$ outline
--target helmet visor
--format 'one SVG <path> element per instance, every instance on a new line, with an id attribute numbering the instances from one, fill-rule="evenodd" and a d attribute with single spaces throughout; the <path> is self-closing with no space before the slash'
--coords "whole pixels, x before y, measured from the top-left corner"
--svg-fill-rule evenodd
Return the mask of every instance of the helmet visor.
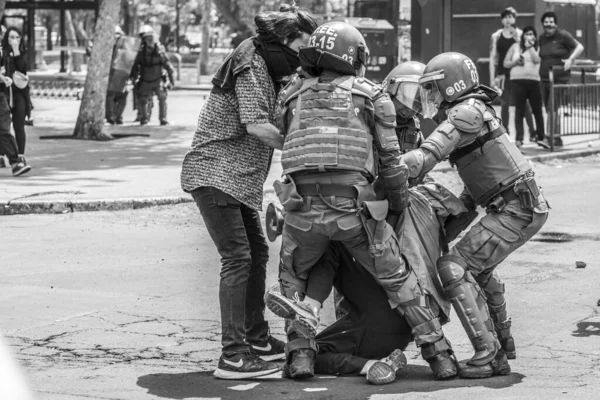
<path id="1" fill-rule="evenodd" d="M 392 79 L 388 87 L 388 92 L 400 103 L 415 113 L 422 113 L 422 103 L 421 99 L 422 91 L 418 82 L 418 77 L 410 78 L 401 77 L 401 78 Z"/>
<path id="2" fill-rule="evenodd" d="M 439 110 L 439 106 L 443 101 L 444 99 L 437 82 L 440 77 L 433 75 L 435 76 L 425 76 L 420 79 L 422 106 L 422 113 L 425 118 L 433 118 Z"/>

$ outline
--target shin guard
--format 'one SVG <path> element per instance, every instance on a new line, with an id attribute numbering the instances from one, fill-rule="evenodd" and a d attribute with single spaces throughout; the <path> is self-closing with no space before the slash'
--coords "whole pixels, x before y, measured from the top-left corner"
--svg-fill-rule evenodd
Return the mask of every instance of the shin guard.
<path id="1" fill-rule="evenodd" d="M 437 265 L 438 273 L 446 295 L 450 299 L 457 314 L 475 350 L 474 356 L 467 363 L 478 366 L 490 363 L 495 357 L 500 347 L 494 332 L 486 302 L 486 298 L 468 270 L 466 261 L 460 257 L 452 255 L 447 255 L 438 259 Z"/>

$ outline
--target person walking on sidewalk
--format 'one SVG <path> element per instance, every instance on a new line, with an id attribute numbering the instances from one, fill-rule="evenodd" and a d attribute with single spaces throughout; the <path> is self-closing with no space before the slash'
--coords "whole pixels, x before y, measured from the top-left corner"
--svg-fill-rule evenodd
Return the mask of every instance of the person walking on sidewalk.
<path id="1" fill-rule="evenodd" d="M 7 31 L 2 39 L 2 65 L 5 69 L 5 75 L 13 81 L 11 85 L 6 87 L 5 92 L 6 97 L 9 102 L 15 136 L 18 149 L 18 154 L 22 163 L 27 164 L 25 157 L 26 134 L 25 127 L 26 116 L 30 115 L 32 109 L 27 76 L 27 71 L 28 67 L 21 33 L 16 27 L 8 27 Z"/>
<path id="2" fill-rule="evenodd" d="M 141 115 L 140 125 L 145 125 L 149 122 L 150 116 L 150 107 L 149 105 L 152 101 L 153 95 L 157 95 L 159 106 L 159 115 L 160 125 L 168 125 L 167 114 L 167 90 L 174 86 L 174 69 L 166 54 L 164 47 L 158 41 L 158 37 L 153 30 L 142 27 L 140 31 L 142 42 L 135 61 L 131 74 L 132 81 L 137 83 L 139 95 L 139 104 Z"/>
<path id="3" fill-rule="evenodd" d="M 509 50 L 504 61 L 504 67 L 510 69 L 510 81 L 515 109 L 516 145 L 518 148 L 522 147 L 524 137 L 523 124 L 526 102 L 529 100 L 538 129 L 536 141 L 544 144 L 545 135 L 544 124 L 542 109 L 542 99 L 539 69 L 540 64 L 539 49 L 537 41 L 537 34 L 535 28 L 531 25 L 524 27 L 522 35 L 519 42 L 514 44 Z"/>
<path id="4" fill-rule="evenodd" d="M 284 344 L 270 335 L 268 324 L 264 317 L 265 305 L 264 301 L 266 273 L 269 250 L 262 228 L 259 212 L 262 208 L 263 186 L 268 174 L 274 148 L 282 149 L 283 139 L 277 127 L 277 96 L 281 83 L 299 67 L 298 49 L 307 43 L 309 37 L 317 25 L 311 14 L 292 6 L 282 6 L 278 12 L 257 13 L 255 20 L 258 35 L 244 40 L 221 65 L 212 81 L 213 89 L 200 114 L 197 129 L 190 149 L 184 158 L 181 175 L 182 188 L 194 198 L 209 233 L 221 257 L 219 297 L 222 329 L 222 353 L 214 376 L 223 379 L 242 379 L 271 374 L 280 370 L 279 366 L 269 361 L 284 358 Z"/>
<path id="5" fill-rule="evenodd" d="M 491 35 L 490 50 L 490 62 L 489 66 L 491 86 L 500 92 L 501 106 L 501 117 L 502 123 L 506 130 L 509 131 L 509 107 L 514 104 L 512 98 L 512 86 L 510 82 L 510 69 L 505 66 L 503 62 L 510 47 L 515 43 L 519 42 L 522 32 L 516 25 L 517 12 L 515 8 L 511 7 L 507 7 L 501 12 L 500 16 L 503 28 L 497 30 Z M 534 138 L 536 136 L 529 104 L 526 103 L 525 116 L 530 133 L 530 137 Z"/>
<path id="6" fill-rule="evenodd" d="M 3 68 L 0 72 L 0 157 L 0 167 L 5 167 L 5 159 L 7 158 L 9 163 L 12 167 L 13 176 L 19 176 L 30 171 L 31 167 L 23 162 L 23 160 L 19 157 L 18 148 L 15 138 L 10 131 L 11 119 L 11 115 L 7 100 L 5 96 L 5 88 L 12 86 L 12 80 L 9 78 L 3 75 Z"/>

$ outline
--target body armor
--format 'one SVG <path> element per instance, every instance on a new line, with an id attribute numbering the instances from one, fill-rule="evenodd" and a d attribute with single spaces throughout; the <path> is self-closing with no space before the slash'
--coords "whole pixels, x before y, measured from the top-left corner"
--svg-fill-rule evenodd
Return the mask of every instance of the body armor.
<path id="1" fill-rule="evenodd" d="M 481 100 L 470 98 L 458 103 L 448 110 L 448 120 L 440 125 L 424 143 L 422 148 L 429 150 L 439 161 L 449 156 L 451 161 L 456 167 L 461 178 L 477 205 L 485 205 L 494 197 L 510 187 L 522 176 L 532 169 L 530 164 L 518 149 L 510 141 L 505 129 L 496 117 L 493 109 Z M 480 116 L 472 110 L 481 109 Z M 469 107 L 468 111 L 460 109 Z M 470 122 L 464 119 L 471 118 Z"/>
<path id="2" fill-rule="evenodd" d="M 318 78 L 306 79 L 298 91 L 291 94 L 284 104 L 287 109 L 284 116 L 287 133 L 282 154 L 283 175 L 303 171 L 321 172 L 330 171 L 357 171 L 372 179 L 378 174 L 374 155 L 372 130 L 365 116 L 365 109 L 373 107 L 371 93 L 356 88 L 356 78 L 352 76 L 341 76 L 328 83 L 320 82 Z"/>
<path id="3" fill-rule="evenodd" d="M 140 77 L 141 81 L 148 82 L 152 82 L 160 80 L 162 76 L 162 72 L 163 56 L 156 46 L 150 53 L 145 47 L 140 50 L 139 61 L 140 59 Z"/>

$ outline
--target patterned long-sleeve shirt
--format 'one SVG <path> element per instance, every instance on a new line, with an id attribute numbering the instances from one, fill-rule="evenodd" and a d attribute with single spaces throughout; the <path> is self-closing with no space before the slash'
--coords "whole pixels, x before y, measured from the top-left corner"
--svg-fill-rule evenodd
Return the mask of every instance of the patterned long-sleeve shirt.
<path id="1" fill-rule="evenodd" d="M 198 125 L 191 147 L 184 159 L 181 176 L 181 183 L 184 191 L 189 192 L 199 187 L 213 186 L 230 195 L 242 203 L 256 210 L 262 210 L 263 185 L 267 177 L 273 152 L 271 148 L 247 132 L 246 124 L 276 123 L 276 108 L 277 98 L 275 88 L 264 61 L 260 55 L 254 54 L 250 68 L 237 75 L 234 91 L 212 91 L 199 116 Z"/>

